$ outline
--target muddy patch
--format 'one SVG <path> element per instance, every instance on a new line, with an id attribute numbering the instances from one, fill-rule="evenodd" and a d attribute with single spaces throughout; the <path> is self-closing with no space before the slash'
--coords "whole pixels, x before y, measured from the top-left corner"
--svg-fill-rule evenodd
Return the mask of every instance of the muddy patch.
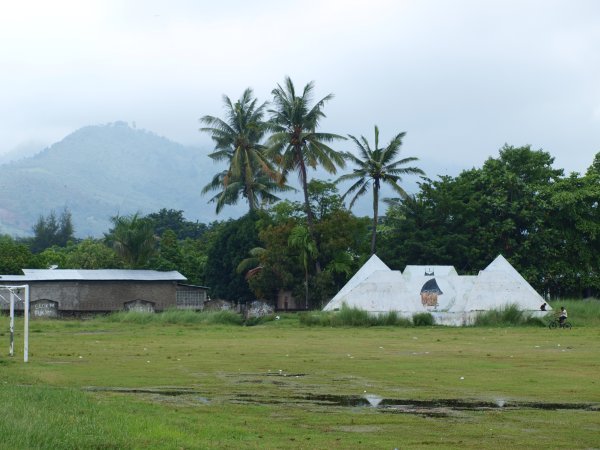
<path id="1" fill-rule="evenodd" d="M 154 403 L 169 404 L 175 406 L 190 406 L 207 405 L 211 403 L 208 398 L 200 395 L 196 390 L 188 388 L 181 388 L 177 387 L 171 388 L 134 388 L 112 387 L 87 387 L 82 389 L 89 392 L 100 392 L 122 394 L 134 394 L 140 398 Z"/>
<path id="2" fill-rule="evenodd" d="M 239 393 L 227 396 L 219 401 L 241 404 L 282 405 L 305 407 L 332 408 L 358 408 L 373 409 L 381 413 L 394 414 L 409 414 L 427 417 L 454 417 L 465 411 L 508 410 L 529 409 L 552 410 L 575 410 L 600 412 L 600 403 L 590 403 L 524 402 L 503 400 L 487 401 L 456 399 L 442 399 L 422 400 L 385 398 L 372 394 L 366 394 L 362 396 L 353 396 L 329 394 L 317 394 L 287 395 L 283 392 L 276 396 L 261 395 L 256 393 Z M 211 400 L 196 389 L 179 387 L 141 388 L 107 387 L 85 387 L 84 391 L 139 395 L 144 398 L 155 402 L 194 406 L 211 404 Z"/>

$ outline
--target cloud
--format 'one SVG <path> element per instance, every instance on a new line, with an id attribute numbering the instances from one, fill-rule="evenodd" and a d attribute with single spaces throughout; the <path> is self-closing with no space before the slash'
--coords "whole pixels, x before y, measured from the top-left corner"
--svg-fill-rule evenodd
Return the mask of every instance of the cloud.
<path id="1" fill-rule="evenodd" d="M 442 167 L 478 165 L 505 143 L 542 147 L 557 156 L 557 163 L 571 170 L 585 170 L 599 146 L 597 128 L 600 87 L 596 80 L 600 69 L 600 4 L 594 1 L 452 1 L 432 0 L 370 1 L 317 0 L 280 2 L 272 0 L 252 2 L 226 0 L 219 2 L 176 1 L 58 0 L 52 3 L 28 0 L 8 3 L 0 17 L 0 39 L 11 44 L 0 47 L 0 102 L 1 152 L 31 139 L 52 142 L 81 126 L 118 120 L 136 121 L 138 125 L 185 143 L 210 144 L 197 130 L 199 117 L 205 114 L 220 115 L 222 93 L 235 99 L 250 85 L 261 100 L 268 100 L 272 88 L 289 74 L 297 86 L 316 80 L 316 98 L 334 92 L 335 98 L 326 107 L 327 120 L 322 123 L 330 132 L 370 136 L 374 124 L 379 124 L 383 138 L 406 130 L 405 150 Z"/>

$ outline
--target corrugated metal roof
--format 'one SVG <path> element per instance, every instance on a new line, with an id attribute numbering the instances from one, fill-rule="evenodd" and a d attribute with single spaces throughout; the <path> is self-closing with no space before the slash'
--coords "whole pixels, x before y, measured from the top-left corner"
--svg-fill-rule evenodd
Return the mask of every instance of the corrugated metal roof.
<path id="1" fill-rule="evenodd" d="M 172 271 L 166 272 L 150 270 L 133 270 L 111 269 L 87 270 L 63 269 L 23 269 L 24 276 L 14 275 L 4 275 L 0 277 L 0 282 L 5 280 L 24 281 L 65 281 L 69 280 L 108 281 L 126 280 L 133 281 L 186 281 L 187 279 L 177 271 Z"/>

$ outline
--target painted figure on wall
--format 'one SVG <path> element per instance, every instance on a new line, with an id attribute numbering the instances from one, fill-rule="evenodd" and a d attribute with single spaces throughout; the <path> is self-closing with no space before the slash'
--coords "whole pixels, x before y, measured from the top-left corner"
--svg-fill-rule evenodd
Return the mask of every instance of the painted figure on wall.
<path id="1" fill-rule="evenodd" d="M 420 293 L 423 306 L 428 307 L 432 307 L 434 308 L 438 306 L 438 296 L 443 294 L 436 281 L 434 277 L 425 283 L 422 287 Z"/>

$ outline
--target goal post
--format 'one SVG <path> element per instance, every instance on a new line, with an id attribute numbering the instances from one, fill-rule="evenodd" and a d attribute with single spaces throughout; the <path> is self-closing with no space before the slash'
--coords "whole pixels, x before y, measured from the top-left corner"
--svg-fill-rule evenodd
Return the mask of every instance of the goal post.
<path id="1" fill-rule="evenodd" d="M 18 286 L 0 286 L 0 290 L 8 290 L 9 294 L 10 334 L 9 355 L 14 357 L 14 326 L 15 304 L 17 300 L 22 301 L 23 303 L 24 325 L 24 352 L 23 354 L 24 362 L 28 362 L 28 352 L 29 318 L 29 307 L 30 303 L 29 290 L 29 285 L 22 285 Z M 21 288 L 24 293 L 22 298 L 19 296 Z M 0 297 L 6 301 L 5 297 L 0 294 Z"/>

